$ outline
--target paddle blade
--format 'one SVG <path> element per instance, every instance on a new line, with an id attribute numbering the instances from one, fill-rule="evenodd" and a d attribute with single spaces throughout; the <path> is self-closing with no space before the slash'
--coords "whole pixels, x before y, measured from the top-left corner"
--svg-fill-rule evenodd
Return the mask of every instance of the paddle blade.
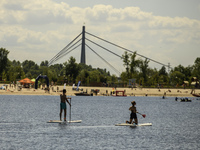
<path id="1" fill-rule="evenodd" d="M 147 116 L 144 114 L 142 114 L 143 118 L 145 118 Z"/>

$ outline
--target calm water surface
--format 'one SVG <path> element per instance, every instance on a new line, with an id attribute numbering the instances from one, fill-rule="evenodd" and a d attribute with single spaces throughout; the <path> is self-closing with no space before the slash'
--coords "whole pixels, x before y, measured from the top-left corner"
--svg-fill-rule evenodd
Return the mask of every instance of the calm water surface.
<path id="1" fill-rule="evenodd" d="M 74 150 L 103 149 L 150 150 L 158 150 L 162 149 L 173 150 L 175 149 L 180 150 L 196 150 L 200 149 L 200 144 L 199 140 L 200 134 L 200 100 L 194 100 L 191 102 L 176 102 L 174 97 L 166 99 L 162 99 L 159 97 L 102 97 L 72 97 L 72 105 L 71 109 L 72 113 L 72 120 L 82 120 L 82 123 L 63 125 L 45 123 L 49 120 L 59 120 L 59 96 L 22 96 L 0 95 L 0 149 L 8 149 L 12 150 L 19 149 L 63 149 Z M 114 126 L 115 124 L 124 122 L 129 119 L 129 108 L 133 99 L 137 103 L 136 107 L 139 112 L 146 114 L 146 118 L 142 118 L 142 116 L 138 115 L 139 123 L 153 123 L 153 126 L 148 126 L 132 128 L 128 127 Z"/>

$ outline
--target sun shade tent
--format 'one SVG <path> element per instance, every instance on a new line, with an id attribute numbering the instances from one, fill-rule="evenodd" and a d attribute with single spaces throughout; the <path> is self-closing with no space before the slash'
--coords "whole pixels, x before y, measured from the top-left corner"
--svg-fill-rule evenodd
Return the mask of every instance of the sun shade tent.
<path id="1" fill-rule="evenodd" d="M 24 78 L 26 79 L 23 79 L 19 81 L 17 82 L 19 82 L 25 87 L 30 87 L 30 84 L 34 85 L 32 84 L 36 83 L 32 81 L 28 78 Z"/>

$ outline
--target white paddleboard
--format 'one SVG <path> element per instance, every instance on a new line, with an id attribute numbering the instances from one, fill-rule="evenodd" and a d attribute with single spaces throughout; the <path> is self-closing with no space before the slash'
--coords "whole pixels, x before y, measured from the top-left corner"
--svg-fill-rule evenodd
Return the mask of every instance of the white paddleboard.
<path id="1" fill-rule="evenodd" d="M 147 123 L 137 124 L 139 125 L 125 123 L 120 123 L 122 124 L 117 124 L 114 126 L 128 126 L 132 127 L 141 126 L 152 126 L 152 123 Z"/>
<path id="2" fill-rule="evenodd" d="M 50 120 L 46 123 L 81 123 L 82 121 L 83 120 L 79 120 L 67 121 L 68 122 L 58 120 Z"/>
<path id="3" fill-rule="evenodd" d="M 127 126 L 136 127 L 136 125 L 134 124 L 122 123 L 114 125 L 117 126 Z"/>
<path id="4" fill-rule="evenodd" d="M 152 126 L 152 123 L 144 123 L 136 125 L 137 126 Z"/>

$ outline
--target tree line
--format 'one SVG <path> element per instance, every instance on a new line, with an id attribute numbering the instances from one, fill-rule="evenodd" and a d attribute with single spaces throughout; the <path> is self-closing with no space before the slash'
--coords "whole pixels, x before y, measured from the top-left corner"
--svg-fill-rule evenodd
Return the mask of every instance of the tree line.
<path id="1" fill-rule="evenodd" d="M 56 64 L 49 66 L 47 60 L 41 62 L 40 65 L 31 60 L 26 60 L 22 62 L 15 60 L 11 61 L 8 58 L 9 51 L 4 48 L 0 48 L 0 81 L 8 83 L 13 81 L 15 82 L 25 78 L 26 77 L 31 78 L 29 79 L 35 78 L 40 75 L 47 75 L 50 82 L 61 84 L 65 83 L 72 84 L 81 81 L 81 84 L 87 86 L 118 86 L 125 87 L 129 85 L 129 79 L 135 79 L 136 82 L 130 86 L 155 87 L 160 86 L 167 87 L 171 87 L 182 86 L 184 83 L 184 81 L 188 81 L 188 87 L 193 80 L 193 76 L 200 80 L 200 57 L 197 57 L 192 66 L 185 67 L 181 65 L 172 68 L 168 73 L 164 65 L 159 71 L 155 68 L 150 68 L 148 59 L 143 60 L 141 59 L 136 59 L 136 52 L 132 53 L 125 52 L 122 57 L 123 64 L 125 68 L 125 71 L 121 73 L 120 78 L 115 75 L 111 75 L 110 72 L 105 69 L 98 68 L 94 68 L 90 65 L 82 64 L 77 63 L 75 57 L 70 57 L 67 61 L 62 64 Z"/>
<path id="2" fill-rule="evenodd" d="M 12 61 L 8 59 L 8 57 L 9 51 L 4 48 L 0 48 L 0 82 L 5 83 L 3 82 L 9 83 L 14 81 L 15 82 L 25 78 L 33 79 L 40 75 L 47 75 L 49 79 L 49 81 L 57 84 L 70 83 L 68 84 L 78 83 L 78 81 L 81 81 L 81 84 L 87 86 L 103 86 L 101 85 L 108 86 L 108 84 L 111 84 L 117 82 L 117 76 L 113 75 L 110 75 L 110 72 L 105 69 L 98 68 L 94 68 L 93 69 L 91 65 L 79 64 L 77 63 L 75 58 L 71 57 L 70 57 L 68 61 L 67 61 L 62 64 L 56 64 L 49 66 L 48 65 L 48 61 L 46 60 L 41 62 L 40 65 L 31 60 L 26 60 L 21 63 L 20 61 L 14 60 Z"/>
<path id="3" fill-rule="evenodd" d="M 197 83 L 193 86 L 199 87 L 200 71 L 200 57 L 197 57 L 193 65 L 185 67 L 181 65 L 181 64 L 173 68 L 170 68 L 170 70 L 168 73 L 165 66 L 162 66 L 160 70 L 158 70 L 155 68 L 150 68 L 149 66 L 149 62 L 151 62 L 147 59 L 143 60 L 139 59 L 136 59 L 136 52 L 132 53 L 129 53 L 125 52 L 122 57 L 123 63 L 124 66 L 126 71 L 121 73 L 121 78 L 124 82 L 130 79 L 134 78 L 140 86 L 147 87 L 155 87 L 159 86 L 168 87 L 172 87 L 191 86 L 192 81 Z"/>

